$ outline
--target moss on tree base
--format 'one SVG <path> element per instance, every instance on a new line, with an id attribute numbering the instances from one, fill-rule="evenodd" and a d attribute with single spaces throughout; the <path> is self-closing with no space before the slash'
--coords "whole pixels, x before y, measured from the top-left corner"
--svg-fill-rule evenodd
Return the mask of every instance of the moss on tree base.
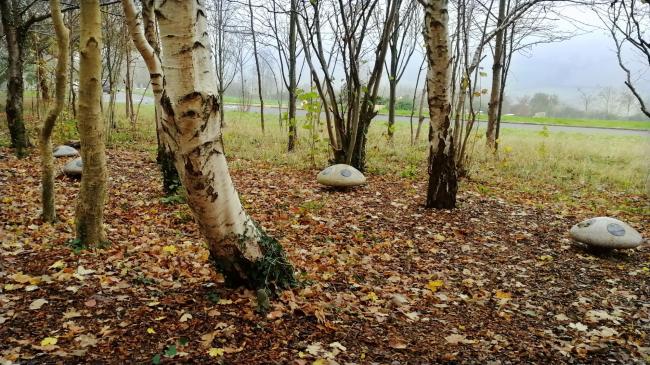
<path id="1" fill-rule="evenodd" d="M 218 255 L 211 251 L 211 258 L 215 266 L 224 276 L 226 285 L 230 287 L 245 287 L 258 290 L 263 288 L 273 294 L 279 291 L 297 286 L 298 282 L 295 277 L 293 265 L 289 261 L 280 243 L 274 238 L 269 236 L 259 227 L 257 227 L 260 233 L 258 243 L 263 254 L 262 258 L 256 261 L 252 261 L 244 257 L 239 250 L 229 255 Z"/>

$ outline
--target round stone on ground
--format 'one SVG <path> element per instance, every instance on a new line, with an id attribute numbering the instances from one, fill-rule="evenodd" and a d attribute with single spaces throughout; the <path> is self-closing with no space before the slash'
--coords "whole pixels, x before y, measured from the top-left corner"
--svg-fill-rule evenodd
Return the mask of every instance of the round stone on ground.
<path id="1" fill-rule="evenodd" d="M 78 156 L 79 152 L 74 148 L 66 145 L 60 145 L 55 148 L 53 152 L 53 156 L 56 157 L 61 157 Z"/>
<path id="2" fill-rule="evenodd" d="M 82 172 L 83 163 L 82 162 L 81 157 L 78 157 L 73 160 L 68 162 L 63 168 L 63 172 L 67 175 L 70 176 L 81 176 Z"/>
<path id="3" fill-rule="evenodd" d="M 354 167 L 344 164 L 336 164 L 325 169 L 317 175 L 317 182 L 326 186 L 339 187 L 349 187 L 362 185 L 367 181 L 364 175 Z"/>
<path id="4" fill-rule="evenodd" d="M 608 217 L 596 217 L 581 222 L 573 226 L 570 231 L 570 236 L 575 240 L 582 243 L 600 248 L 621 249 L 634 248 L 640 245 L 643 241 L 641 235 L 629 225 L 619 220 Z"/>

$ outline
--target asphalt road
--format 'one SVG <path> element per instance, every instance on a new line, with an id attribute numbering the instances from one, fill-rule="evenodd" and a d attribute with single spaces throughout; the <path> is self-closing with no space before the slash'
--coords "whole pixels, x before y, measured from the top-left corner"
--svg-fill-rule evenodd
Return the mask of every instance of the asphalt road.
<path id="1" fill-rule="evenodd" d="M 541 131 L 545 125 L 550 132 L 568 132 L 592 134 L 604 134 L 625 136 L 626 135 L 634 135 L 650 137 L 650 131 L 611 128 L 589 127 L 583 127 L 521 123 L 501 122 L 502 129 L 524 129 L 534 131 Z M 278 111 L 277 106 L 269 105 L 265 107 L 265 115 L 277 115 Z M 384 122 L 388 119 L 387 115 L 377 115 L 373 122 Z M 145 95 L 142 100 L 142 104 L 154 104 L 153 98 Z M 402 123 L 409 123 L 410 118 L 403 116 L 396 116 L 396 121 Z M 125 97 L 121 91 L 116 94 L 116 101 L 123 104 Z M 228 104 L 224 105 L 226 110 L 238 110 L 239 105 Z M 259 106 L 251 106 L 249 112 L 260 112 Z M 134 95 L 134 105 L 140 102 L 140 96 Z M 305 115 L 305 111 L 299 108 L 297 111 L 298 116 Z M 105 101 L 108 102 L 109 94 L 103 95 Z M 417 123 L 417 115 L 413 119 L 415 126 Z M 485 122 L 480 122 L 480 125 L 485 125 Z"/>

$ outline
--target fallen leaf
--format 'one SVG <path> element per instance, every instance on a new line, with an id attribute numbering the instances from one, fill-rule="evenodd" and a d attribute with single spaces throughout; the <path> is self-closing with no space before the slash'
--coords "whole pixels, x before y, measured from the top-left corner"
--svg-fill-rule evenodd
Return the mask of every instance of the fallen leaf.
<path id="1" fill-rule="evenodd" d="M 181 316 L 179 321 L 182 322 L 187 322 L 188 320 L 193 318 L 191 314 L 186 312 Z"/>
<path id="2" fill-rule="evenodd" d="M 427 288 L 433 292 L 436 292 L 440 287 L 444 286 L 444 282 L 441 280 L 436 280 L 432 281 L 429 281 L 427 285 Z"/>
<path id="3" fill-rule="evenodd" d="M 167 245 L 163 247 L 163 251 L 165 252 L 173 255 L 174 254 L 177 252 L 177 247 L 174 245 Z"/>
<path id="4" fill-rule="evenodd" d="M 224 355 L 224 349 L 220 348 L 210 348 L 208 351 L 208 355 L 211 357 L 219 357 Z"/>
<path id="5" fill-rule="evenodd" d="M 79 343 L 81 347 L 85 348 L 86 347 L 95 347 L 98 341 L 94 335 L 90 334 L 84 334 L 75 338 L 75 341 Z"/>
<path id="6" fill-rule="evenodd" d="M 48 301 L 42 298 L 34 300 L 29 306 L 29 309 L 32 310 L 36 310 L 41 308 L 44 304 L 48 303 Z"/>
<path id="7" fill-rule="evenodd" d="M 403 339 L 399 338 L 391 338 L 389 341 L 389 345 L 391 348 L 398 349 L 406 349 L 408 346 L 406 342 Z"/>
<path id="8" fill-rule="evenodd" d="M 150 328 L 147 328 L 146 332 L 149 334 L 155 334 L 156 332 L 153 328 L 149 327 Z"/>
<path id="9" fill-rule="evenodd" d="M 466 336 L 459 334 L 452 334 L 450 335 L 445 337 L 445 339 L 448 343 L 453 344 L 457 344 L 461 343 L 466 344 L 471 344 L 476 343 L 476 341 L 467 339 Z"/>
<path id="10" fill-rule="evenodd" d="M 40 345 L 44 347 L 47 346 L 52 346 L 57 344 L 58 340 L 56 337 L 46 337 L 41 341 Z"/>
<path id="11" fill-rule="evenodd" d="M 579 322 L 575 323 L 571 323 L 570 322 L 569 327 L 575 329 L 579 331 L 584 332 L 588 330 L 588 326 L 585 325 Z"/>
<path id="12" fill-rule="evenodd" d="M 59 260 L 49 266 L 49 269 L 60 269 L 65 267 L 66 266 L 64 261 L 63 260 Z"/>

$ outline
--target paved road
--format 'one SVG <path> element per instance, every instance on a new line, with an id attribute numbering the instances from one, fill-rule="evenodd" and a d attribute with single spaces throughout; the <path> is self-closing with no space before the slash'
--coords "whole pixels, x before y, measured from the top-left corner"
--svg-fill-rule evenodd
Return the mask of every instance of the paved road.
<path id="1" fill-rule="evenodd" d="M 546 125 L 549 131 L 554 132 L 574 132 L 592 134 L 600 134 L 619 135 L 623 136 L 628 135 L 634 135 L 650 137 L 650 131 L 607 128 L 577 127 L 572 126 Z M 506 129 L 510 128 L 515 129 L 525 129 L 535 131 L 541 131 L 545 125 L 537 124 L 502 122 L 502 128 Z M 270 106 L 265 106 L 265 114 L 272 115 L 277 115 L 278 111 L 277 106 Z M 396 121 L 402 123 L 409 123 L 410 118 L 403 116 L 396 116 Z M 116 93 L 117 103 L 123 103 L 125 99 L 124 93 L 120 92 Z M 154 104 L 153 98 L 145 95 L 141 103 L 146 104 Z M 387 115 L 377 115 L 373 121 L 380 122 L 387 121 Z M 225 107 L 226 110 L 238 110 L 238 105 L 226 104 Z M 258 106 L 251 106 L 249 111 L 259 113 L 260 109 Z M 305 115 L 305 111 L 299 108 L 297 111 L 298 116 Z M 140 103 L 140 96 L 134 96 L 134 104 Z M 108 102 L 109 94 L 103 95 L 105 101 Z M 417 122 L 417 116 L 413 118 L 415 125 Z M 485 125 L 485 122 L 481 122 L 480 125 Z"/>

